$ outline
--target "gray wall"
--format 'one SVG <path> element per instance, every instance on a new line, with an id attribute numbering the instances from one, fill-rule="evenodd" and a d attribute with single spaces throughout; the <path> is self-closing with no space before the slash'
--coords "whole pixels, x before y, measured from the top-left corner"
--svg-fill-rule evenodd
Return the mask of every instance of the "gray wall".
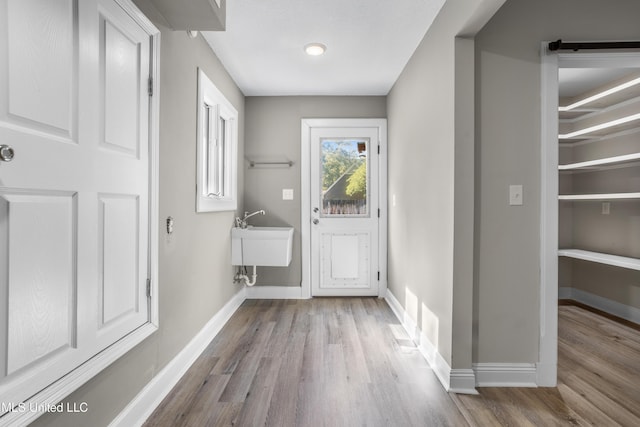
<path id="1" fill-rule="evenodd" d="M 66 427 L 107 425 L 168 362 L 173 359 L 206 323 L 240 288 L 232 284 L 233 271 L 231 266 L 229 233 L 234 217 L 234 212 L 195 214 L 196 121 L 196 91 L 197 67 L 201 67 L 239 112 L 240 122 L 239 157 L 243 158 L 244 98 L 211 50 L 202 38 L 189 39 L 184 31 L 172 32 L 158 25 L 161 30 L 160 145 L 160 180 L 159 299 L 160 329 L 67 398 L 68 402 L 87 402 L 89 410 L 86 414 L 47 414 L 38 419 L 33 425 Z M 170 241 L 164 232 L 164 219 L 169 215 L 175 218 L 175 231 Z M 145 0 L 135 1 L 152 20 L 155 16 L 154 11 L 148 7 Z M 241 178 L 238 189 L 244 188 Z"/>
<path id="2" fill-rule="evenodd" d="M 604 1 L 600 0 L 508 0 L 476 37 L 476 87 L 477 91 L 476 150 L 476 244 L 477 281 L 475 285 L 478 324 L 476 362 L 536 362 L 538 358 L 540 223 L 540 92 L 540 49 L 542 40 L 640 40 L 640 29 L 637 18 L 640 14 L 640 2 L 633 0 Z M 524 184 L 524 207 L 508 207 L 508 184 Z"/>
<path id="3" fill-rule="evenodd" d="M 301 174 L 300 166 L 301 146 L 301 118 L 386 118 L 386 97 L 363 97 L 349 96 L 343 97 L 325 96 L 298 96 L 296 97 L 247 97 L 245 106 L 246 118 L 246 131 L 245 158 L 251 160 L 290 160 L 294 163 L 292 167 L 278 168 L 249 168 L 249 162 L 245 161 L 241 170 L 245 176 L 245 210 L 252 212 L 264 208 L 268 215 L 254 217 L 249 221 L 255 225 L 268 225 L 272 226 L 291 225 L 295 230 L 292 262 L 289 267 L 258 267 L 257 285 L 290 286 L 300 286 L 302 277 L 301 270 L 301 250 L 300 235 L 301 219 L 300 202 L 301 190 L 300 186 Z M 284 188 L 294 189 L 294 200 L 288 201 L 282 200 L 282 192 Z"/>
<path id="4" fill-rule="evenodd" d="M 445 361 L 453 368 L 471 368 L 473 281 L 473 125 L 473 64 L 473 41 L 457 37 L 463 35 L 473 35 L 503 2 L 497 1 L 448 0 L 445 4 L 388 96 L 389 144 L 389 288 L 428 339 L 434 344 Z"/>

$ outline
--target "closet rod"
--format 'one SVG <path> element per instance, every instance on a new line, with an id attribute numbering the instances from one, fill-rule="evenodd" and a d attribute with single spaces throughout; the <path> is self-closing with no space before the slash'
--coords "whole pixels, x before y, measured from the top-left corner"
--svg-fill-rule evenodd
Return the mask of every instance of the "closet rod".
<path id="1" fill-rule="evenodd" d="M 549 43 L 548 48 L 550 51 L 565 50 L 570 50 L 577 51 L 583 49 L 587 50 L 602 49 L 640 49 L 640 41 L 603 42 L 563 42 L 560 39 Z"/>

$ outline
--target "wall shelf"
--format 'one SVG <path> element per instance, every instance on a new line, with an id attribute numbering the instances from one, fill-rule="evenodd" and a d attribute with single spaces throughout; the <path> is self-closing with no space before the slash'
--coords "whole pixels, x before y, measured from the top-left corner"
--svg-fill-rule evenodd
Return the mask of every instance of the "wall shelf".
<path id="1" fill-rule="evenodd" d="M 620 256 L 577 249 L 561 249 L 557 251 L 559 256 L 589 261 L 609 265 L 635 270 L 640 270 L 640 259 Z"/>
<path id="2" fill-rule="evenodd" d="M 590 136 L 601 136 L 603 132 L 605 134 L 624 129 L 623 125 L 628 127 L 640 119 L 640 113 L 622 117 L 602 123 L 573 131 L 565 134 L 558 135 L 559 140 L 586 139 Z"/>
<path id="3" fill-rule="evenodd" d="M 604 158 L 588 161 L 574 163 L 563 165 L 559 165 L 558 168 L 561 171 L 569 171 L 585 169 L 590 170 L 600 170 L 607 166 L 624 165 L 633 166 L 633 162 L 640 160 L 640 152 L 630 154 Z"/>
<path id="4" fill-rule="evenodd" d="M 640 199 L 640 193 L 636 192 L 632 193 L 613 193 L 595 194 L 563 195 L 559 195 L 558 199 L 562 201 L 587 201 L 610 200 L 627 200 Z"/>
<path id="5" fill-rule="evenodd" d="M 576 111 L 590 111 L 594 106 L 598 107 L 602 107 L 603 103 L 610 105 L 630 98 L 631 97 L 640 95 L 640 78 L 636 74 L 635 78 L 623 82 L 619 82 L 610 87 L 605 88 L 594 93 L 590 93 L 566 106 L 559 106 L 559 112 Z M 583 107 L 591 104 L 591 109 Z"/>

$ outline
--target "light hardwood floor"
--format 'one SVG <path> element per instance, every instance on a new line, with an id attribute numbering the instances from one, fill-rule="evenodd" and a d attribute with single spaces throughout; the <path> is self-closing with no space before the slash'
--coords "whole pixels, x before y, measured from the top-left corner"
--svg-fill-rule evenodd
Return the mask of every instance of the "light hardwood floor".
<path id="1" fill-rule="evenodd" d="M 558 386 L 554 388 L 479 388 L 480 396 L 452 395 L 471 426 L 626 426 L 633 427 L 640 426 L 640 332 L 631 324 L 616 321 L 575 305 L 561 305 L 559 309 L 558 374 Z"/>
<path id="2" fill-rule="evenodd" d="M 389 426 L 467 426 L 640 425 L 640 332 L 575 307 L 560 306 L 559 386 L 553 389 L 493 388 L 479 389 L 481 395 L 469 396 L 446 393 L 385 302 L 375 298 L 321 298 L 309 300 L 252 300 L 246 301 L 149 419 L 146 426 Z"/>

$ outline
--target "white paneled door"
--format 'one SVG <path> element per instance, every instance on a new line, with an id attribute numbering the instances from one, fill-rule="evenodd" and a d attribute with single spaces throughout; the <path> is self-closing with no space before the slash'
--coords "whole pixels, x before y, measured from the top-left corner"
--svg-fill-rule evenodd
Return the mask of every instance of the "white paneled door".
<path id="1" fill-rule="evenodd" d="M 149 320 L 146 284 L 149 273 L 149 114 L 150 36 L 115 0 L 0 0 L 0 146 L 0 302 L 0 401 L 18 403 L 38 392 Z"/>
<path id="2" fill-rule="evenodd" d="M 381 195 L 382 147 L 386 130 L 385 121 L 341 120 L 330 120 L 317 122 L 309 128 L 310 168 L 309 212 L 310 230 L 310 267 L 311 295 L 316 296 L 344 296 L 367 295 L 378 296 L 381 290 L 380 281 L 386 259 L 384 252 L 384 230 L 381 226 L 384 204 Z"/>

